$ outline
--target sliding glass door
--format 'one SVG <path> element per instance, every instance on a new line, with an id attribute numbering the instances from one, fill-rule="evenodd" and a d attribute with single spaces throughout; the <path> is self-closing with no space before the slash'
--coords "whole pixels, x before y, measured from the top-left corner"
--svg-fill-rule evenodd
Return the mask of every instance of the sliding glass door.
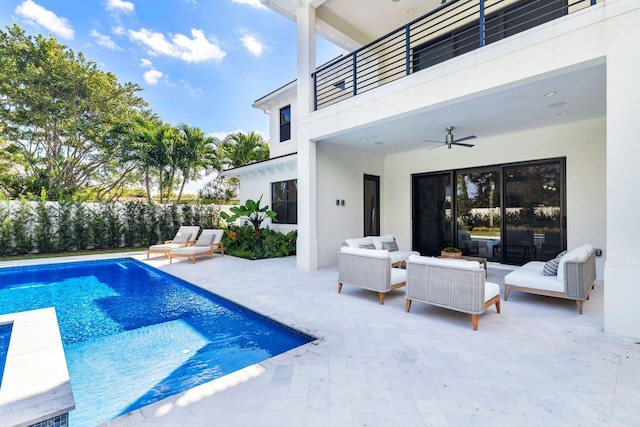
<path id="1" fill-rule="evenodd" d="M 566 247 L 566 238 L 563 225 L 564 219 L 563 204 L 564 161 L 552 161 L 504 167 L 503 172 L 505 194 L 504 203 L 504 229 L 503 262 L 510 264 L 522 264 L 531 260 L 548 260 Z"/>
<path id="2" fill-rule="evenodd" d="M 493 261 L 498 261 L 499 250 L 494 249 L 500 245 L 501 227 L 501 189 L 500 170 L 497 166 L 485 169 L 475 169 L 456 173 L 456 205 L 457 247 L 461 249 L 464 255 L 483 257 Z"/>
<path id="3" fill-rule="evenodd" d="M 413 194 L 413 249 L 424 255 L 438 256 L 442 247 L 453 246 L 460 248 L 465 256 L 483 257 L 491 261 L 520 265 L 532 260 L 549 260 L 566 247 L 564 182 L 565 178 L 565 159 L 553 159 L 548 160 L 416 175 L 412 176 Z M 455 182 L 455 197 L 452 197 L 452 186 Z"/>

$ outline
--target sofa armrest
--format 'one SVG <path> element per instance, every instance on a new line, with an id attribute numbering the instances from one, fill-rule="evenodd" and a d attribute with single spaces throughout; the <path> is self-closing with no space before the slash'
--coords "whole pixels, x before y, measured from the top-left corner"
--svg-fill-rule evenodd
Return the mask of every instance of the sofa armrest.
<path id="1" fill-rule="evenodd" d="M 343 283 L 350 284 L 379 292 L 388 292 L 391 288 L 391 261 L 389 257 L 383 257 L 369 256 L 358 254 L 338 252 L 338 281 Z"/>
<path id="2" fill-rule="evenodd" d="M 569 260 L 564 265 L 565 270 L 564 277 L 565 294 L 567 298 L 578 300 L 583 300 L 587 298 L 591 289 L 596 279 L 595 250 L 591 249 L 584 260 Z"/>

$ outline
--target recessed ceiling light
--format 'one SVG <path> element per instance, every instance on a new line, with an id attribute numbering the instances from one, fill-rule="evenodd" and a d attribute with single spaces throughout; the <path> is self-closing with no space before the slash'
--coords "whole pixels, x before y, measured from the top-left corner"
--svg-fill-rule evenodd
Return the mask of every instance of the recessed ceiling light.
<path id="1" fill-rule="evenodd" d="M 391 149 L 395 149 L 398 147 L 395 145 L 390 146 Z"/>
<path id="2" fill-rule="evenodd" d="M 363 141 L 367 141 L 367 137 L 361 137 L 360 139 Z"/>
<path id="3" fill-rule="evenodd" d="M 569 114 L 569 112 L 567 111 L 563 111 L 557 114 L 560 116 L 565 116 Z"/>
<path id="4" fill-rule="evenodd" d="M 547 97 L 551 97 L 555 95 L 557 93 L 554 91 L 551 91 L 544 93 L 544 96 Z"/>
<path id="5" fill-rule="evenodd" d="M 414 9 L 412 8 L 408 8 L 406 12 L 409 14 L 413 13 L 414 11 Z"/>

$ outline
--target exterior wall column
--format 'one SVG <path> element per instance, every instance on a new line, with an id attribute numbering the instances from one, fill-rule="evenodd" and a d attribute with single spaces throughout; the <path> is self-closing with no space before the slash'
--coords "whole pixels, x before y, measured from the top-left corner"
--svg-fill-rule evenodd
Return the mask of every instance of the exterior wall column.
<path id="1" fill-rule="evenodd" d="M 306 119 L 313 110 L 313 97 L 311 73 L 315 70 L 316 47 L 315 14 L 315 8 L 308 4 L 303 4 L 297 9 L 297 102 L 298 110 L 296 127 L 297 131 L 298 163 L 297 171 L 298 175 L 298 228 L 297 251 L 297 268 L 303 270 L 316 270 L 318 266 L 317 218 L 316 153 L 316 143 L 310 139 L 310 128 L 304 125 Z"/>
<path id="2" fill-rule="evenodd" d="M 637 139 L 640 134 L 640 86 L 637 81 L 640 70 L 640 58 L 634 40 L 634 35 L 629 33 L 637 23 L 629 19 L 628 26 L 618 25 L 619 33 L 608 41 L 607 62 L 607 136 L 606 167 L 607 204 L 606 208 L 607 222 L 607 256 L 604 271 L 604 325 L 606 333 L 640 340 L 640 312 L 637 307 L 640 302 L 640 251 L 638 245 L 640 241 L 640 192 L 638 175 L 638 161 L 640 157 L 640 144 Z"/>

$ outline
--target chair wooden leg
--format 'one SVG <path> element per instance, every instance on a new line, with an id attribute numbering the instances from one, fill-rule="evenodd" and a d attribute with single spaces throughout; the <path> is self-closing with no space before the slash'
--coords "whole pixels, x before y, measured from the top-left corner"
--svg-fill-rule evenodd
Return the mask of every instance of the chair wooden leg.
<path id="1" fill-rule="evenodd" d="M 583 301 L 581 300 L 576 300 L 576 302 L 579 314 L 583 314 Z"/>
<path id="2" fill-rule="evenodd" d="M 172 263 L 172 257 L 170 254 L 169 257 L 168 256 L 170 263 L 171 265 Z M 147 258 L 148 260 L 148 257 Z"/>
<path id="3" fill-rule="evenodd" d="M 501 312 L 500 301 L 499 296 L 495 304 L 496 306 L 497 313 L 500 313 Z"/>
<path id="4" fill-rule="evenodd" d="M 509 294 L 511 289 L 511 285 L 505 285 L 504 300 L 507 301 L 508 299 Z"/>
<path id="5" fill-rule="evenodd" d="M 380 304 L 383 305 L 384 303 L 385 294 L 383 292 L 379 292 L 379 294 Z"/>
<path id="6" fill-rule="evenodd" d="M 476 314 L 472 314 L 471 316 L 473 329 L 476 330 L 478 329 L 478 315 Z"/>
<path id="7" fill-rule="evenodd" d="M 412 301 L 411 299 L 406 299 L 406 312 L 408 313 L 410 310 L 411 305 Z"/>
<path id="8" fill-rule="evenodd" d="M 338 293 L 341 293 L 342 288 L 343 284 L 344 283 L 338 282 Z"/>

